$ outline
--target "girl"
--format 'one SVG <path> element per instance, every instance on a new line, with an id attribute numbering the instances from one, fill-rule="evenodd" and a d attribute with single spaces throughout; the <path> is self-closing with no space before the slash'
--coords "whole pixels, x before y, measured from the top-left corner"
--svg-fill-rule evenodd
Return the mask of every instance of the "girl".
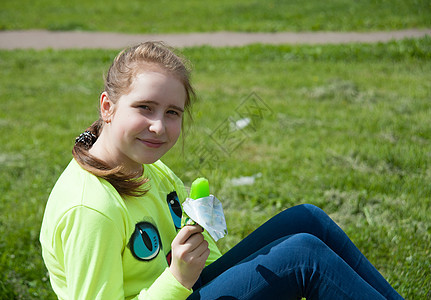
<path id="1" fill-rule="evenodd" d="M 302 297 L 309 299 L 402 299 L 352 243 L 341 229 L 321 210 L 311 205 L 297 206 L 280 213 L 222 256 L 213 240 L 199 225 L 181 227 L 181 203 L 186 197 L 184 186 L 171 170 L 159 160 L 176 143 L 181 131 L 184 113 L 189 110 L 194 95 L 185 61 L 161 43 L 147 42 L 123 51 L 116 57 L 107 74 L 104 91 L 100 97 L 100 119 L 77 138 L 73 151 L 73 158 L 54 187 L 47 203 L 40 236 L 43 257 L 49 273 L 52 286 L 59 299 L 296 299 Z"/>

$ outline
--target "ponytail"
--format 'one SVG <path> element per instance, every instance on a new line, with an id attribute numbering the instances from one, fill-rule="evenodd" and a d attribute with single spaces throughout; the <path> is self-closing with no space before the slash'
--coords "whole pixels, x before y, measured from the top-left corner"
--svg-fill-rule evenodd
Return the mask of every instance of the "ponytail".
<path id="1" fill-rule="evenodd" d="M 148 190 L 141 187 L 149 180 L 141 176 L 143 175 L 136 172 L 126 172 L 123 167 L 119 166 L 113 168 L 109 166 L 103 161 L 95 157 L 88 152 L 94 142 L 96 141 L 100 134 L 103 122 L 100 118 L 90 126 L 86 131 L 95 137 L 92 141 L 84 141 L 84 139 L 77 138 L 77 139 L 72 151 L 73 156 L 78 163 L 82 168 L 95 175 L 108 181 L 117 191 L 122 196 L 128 196 L 137 197 L 145 195 Z"/>

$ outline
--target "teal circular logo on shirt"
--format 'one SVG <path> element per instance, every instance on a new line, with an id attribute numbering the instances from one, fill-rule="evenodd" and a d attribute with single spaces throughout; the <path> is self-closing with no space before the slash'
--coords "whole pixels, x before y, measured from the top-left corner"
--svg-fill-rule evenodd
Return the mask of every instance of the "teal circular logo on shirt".
<path id="1" fill-rule="evenodd" d="M 161 247 L 161 242 L 158 230 L 154 225 L 148 222 L 141 222 L 137 224 L 136 223 L 134 232 L 131 237 L 129 243 L 129 248 L 136 259 L 143 261 L 147 261 L 151 260 L 157 256 L 160 251 Z"/>

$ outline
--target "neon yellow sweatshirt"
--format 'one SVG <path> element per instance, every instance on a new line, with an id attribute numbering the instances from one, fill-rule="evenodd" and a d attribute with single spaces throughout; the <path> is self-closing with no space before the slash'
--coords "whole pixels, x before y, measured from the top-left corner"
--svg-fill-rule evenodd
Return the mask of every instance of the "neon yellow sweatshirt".
<path id="1" fill-rule="evenodd" d="M 49 272 L 51 284 L 59 299 L 186 299 L 192 292 L 181 285 L 169 271 L 171 244 L 180 225 L 181 213 L 180 203 L 185 200 L 186 194 L 183 184 L 175 174 L 160 161 L 153 164 L 144 166 L 144 176 L 149 179 L 150 191 L 144 196 L 139 198 L 129 197 L 123 199 L 108 182 L 91 174 L 80 167 L 73 159 L 58 180 L 52 191 L 47 203 L 41 229 L 40 238 L 43 258 Z M 207 261 L 207 265 L 216 260 L 221 254 L 212 238 L 204 231 L 205 238 L 209 242 L 211 253 Z"/>

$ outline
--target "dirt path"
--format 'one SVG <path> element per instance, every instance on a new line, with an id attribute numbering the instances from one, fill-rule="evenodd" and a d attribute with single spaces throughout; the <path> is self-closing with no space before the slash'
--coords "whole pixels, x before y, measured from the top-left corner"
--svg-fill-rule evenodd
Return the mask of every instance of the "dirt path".
<path id="1" fill-rule="evenodd" d="M 361 33 L 357 32 L 311 32 L 295 33 L 291 32 L 269 33 L 250 33 L 228 32 L 202 33 L 178 34 L 129 34 L 98 32 L 86 32 L 72 31 L 64 32 L 39 30 L 17 31 L 0 31 L 0 49 L 42 49 L 46 48 L 61 49 L 75 48 L 79 49 L 88 48 L 97 48 L 118 49 L 146 40 L 161 40 L 174 47 L 182 47 L 208 45 L 216 47 L 227 46 L 241 46 L 254 43 L 277 44 L 334 44 L 358 42 L 370 43 L 379 42 L 386 42 L 392 40 L 421 37 L 426 35 L 431 36 L 431 29 L 409 29 L 409 30 Z"/>

